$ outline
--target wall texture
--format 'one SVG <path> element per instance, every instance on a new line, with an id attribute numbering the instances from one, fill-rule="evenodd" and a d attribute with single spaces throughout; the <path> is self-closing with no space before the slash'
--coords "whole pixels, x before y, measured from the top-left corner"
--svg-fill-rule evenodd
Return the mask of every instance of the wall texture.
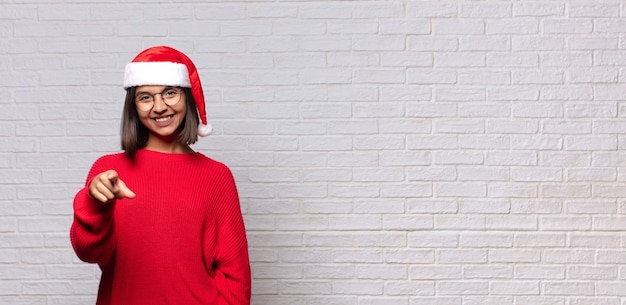
<path id="1" fill-rule="evenodd" d="M 249 238 L 253 275 L 253 305 L 591 305 L 626 305 L 626 136 L 626 20 L 626 1 L 581 0 L 577 1 L 236 1 L 0 0 L 0 303 L 10 305 L 93 305 L 99 277 L 98 268 L 78 261 L 68 241 L 73 196 L 83 183 L 90 165 L 99 155 L 119 151 L 119 120 L 124 93 L 121 87 L 124 65 L 145 47 L 167 43 L 189 54 L 199 68 L 208 101 L 208 116 L 217 133 L 199 142 L 194 148 L 231 166 L 237 179 Z"/>

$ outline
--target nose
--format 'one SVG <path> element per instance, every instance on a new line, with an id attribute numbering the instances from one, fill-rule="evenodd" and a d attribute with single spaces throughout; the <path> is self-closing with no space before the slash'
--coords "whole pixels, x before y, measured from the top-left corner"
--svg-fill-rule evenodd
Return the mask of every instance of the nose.
<path id="1" fill-rule="evenodd" d="M 154 97 L 154 103 L 153 110 L 158 113 L 161 113 L 167 110 L 167 104 L 165 103 L 161 94 L 155 94 Z M 158 99 L 157 97 L 158 95 Z"/>

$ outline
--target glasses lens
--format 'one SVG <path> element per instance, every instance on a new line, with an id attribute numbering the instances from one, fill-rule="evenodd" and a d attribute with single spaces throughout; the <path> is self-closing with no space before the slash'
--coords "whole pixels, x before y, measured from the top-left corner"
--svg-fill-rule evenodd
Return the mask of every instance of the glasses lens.
<path id="1" fill-rule="evenodd" d="M 135 99 L 135 102 L 138 109 L 142 111 L 146 111 L 150 110 L 153 106 L 154 100 L 154 96 L 148 94 L 142 93 L 144 94 L 137 95 Z"/>
<path id="2" fill-rule="evenodd" d="M 168 88 L 161 93 L 161 95 L 164 101 L 167 105 L 172 106 L 176 105 L 180 100 L 181 96 L 181 90 L 177 88 Z"/>

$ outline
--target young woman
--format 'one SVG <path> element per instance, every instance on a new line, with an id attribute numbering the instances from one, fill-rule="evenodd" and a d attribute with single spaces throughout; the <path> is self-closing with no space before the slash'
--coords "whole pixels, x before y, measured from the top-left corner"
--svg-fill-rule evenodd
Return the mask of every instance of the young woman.
<path id="1" fill-rule="evenodd" d="M 231 172 L 225 165 L 192 150 L 189 145 L 195 143 L 199 136 L 206 136 L 212 131 L 206 120 L 204 96 L 195 66 L 186 55 L 170 47 L 160 46 L 143 50 L 125 69 L 124 84 L 127 94 L 122 117 L 121 140 L 123 152 L 101 157 L 93 165 L 87 177 L 85 187 L 78 191 L 74 200 L 74 221 L 70 231 L 71 243 L 80 260 L 100 265 L 102 272 L 96 305 L 174 304 L 187 305 L 197 304 L 216 305 L 250 304 L 251 282 L 247 243 L 236 186 Z"/>

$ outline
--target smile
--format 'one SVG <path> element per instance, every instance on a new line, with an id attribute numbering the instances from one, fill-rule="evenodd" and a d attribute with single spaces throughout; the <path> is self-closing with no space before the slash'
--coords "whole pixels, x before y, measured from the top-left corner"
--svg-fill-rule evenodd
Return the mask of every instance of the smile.
<path id="1" fill-rule="evenodd" d="M 161 123 L 166 122 L 172 119 L 173 115 L 169 115 L 169 116 L 155 118 L 152 120 L 156 120 L 154 121 Z"/>

